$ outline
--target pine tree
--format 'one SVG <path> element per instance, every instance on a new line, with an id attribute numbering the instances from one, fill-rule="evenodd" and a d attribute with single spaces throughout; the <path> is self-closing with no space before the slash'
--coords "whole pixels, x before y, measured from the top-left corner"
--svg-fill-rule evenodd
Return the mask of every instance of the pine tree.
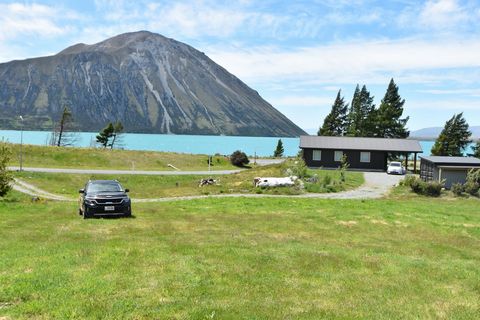
<path id="1" fill-rule="evenodd" d="M 102 129 L 98 135 L 96 137 L 96 141 L 101 145 L 105 148 L 109 145 L 109 141 L 111 137 L 112 138 L 113 135 L 115 130 L 113 125 L 110 121 L 106 127 Z"/>
<path id="2" fill-rule="evenodd" d="M 469 125 L 463 117 L 463 113 L 454 116 L 446 122 L 444 128 L 440 134 L 431 150 L 432 155 L 439 156 L 463 156 L 466 148 L 471 142 L 470 138 L 471 134 L 469 130 Z"/>
<path id="3" fill-rule="evenodd" d="M 284 149 L 283 144 L 281 139 L 279 139 L 275 150 L 274 151 L 274 157 L 282 157 L 284 153 Z"/>
<path id="4" fill-rule="evenodd" d="M 354 93 L 348 116 L 348 125 L 347 134 L 348 136 L 363 137 L 367 137 L 374 136 L 375 130 L 375 115 L 376 111 L 373 102 L 373 96 L 371 96 L 365 85 L 363 85 L 361 91 L 358 84 Z"/>
<path id="5" fill-rule="evenodd" d="M 317 134 L 320 136 L 341 136 L 345 135 L 347 128 L 347 116 L 348 104 L 345 104 L 344 98 L 341 95 L 341 90 L 338 90 L 337 96 L 333 105 L 330 113 L 326 117 L 322 126 L 319 130 Z"/>
<path id="6" fill-rule="evenodd" d="M 409 136 L 409 132 L 405 127 L 409 119 L 409 117 L 401 119 L 403 112 L 403 107 L 405 100 L 401 98 L 398 92 L 398 87 L 392 78 L 390 82 L 385 95 L 381 102 L 379 109 L 377 110 L 376 125 L 376 130 L 375 135 L 379 137 L 388 138 L 406 138 Z"/>

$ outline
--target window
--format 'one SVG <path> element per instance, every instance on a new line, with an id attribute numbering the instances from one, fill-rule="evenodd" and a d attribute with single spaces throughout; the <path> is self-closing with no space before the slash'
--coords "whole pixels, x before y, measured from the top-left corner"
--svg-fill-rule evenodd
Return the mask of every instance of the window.
<path id="1" fill-rule="evenodd" d="M 360 162 L 367 163 L 371 162 L 370 161 L 370 156 L 371 156 L 370 152 L 361 152 L 360 155 Z"/>
<path id="2" fill-rule="evenodd" d="M 321 159 L 321 150 L 313 150 L 312 160 L 315 161 L 320 161 Z"/>
<path id="3" fill-rule="evenodd" d="M 339 162 L 343 161 L 342 160 L 343 155 L 343 151 L 335 151 L 334 154 L 334 161 Z"/>

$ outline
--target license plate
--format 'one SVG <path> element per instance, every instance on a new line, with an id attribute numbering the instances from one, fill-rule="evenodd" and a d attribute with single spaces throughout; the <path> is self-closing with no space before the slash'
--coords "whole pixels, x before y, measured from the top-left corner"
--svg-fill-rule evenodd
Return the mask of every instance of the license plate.
<path id="1" fill-rule="evenodd" d="M 115 209 L 115 207 L 113 206 L 105 206 L 104 209 L 106 211 L 114 211 Z"/>

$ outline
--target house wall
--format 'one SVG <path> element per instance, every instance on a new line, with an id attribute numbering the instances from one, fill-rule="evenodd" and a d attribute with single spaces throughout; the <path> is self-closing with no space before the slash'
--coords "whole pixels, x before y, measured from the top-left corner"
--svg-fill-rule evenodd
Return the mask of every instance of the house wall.
<path id="1" fill-rule="evenodd" d="M 360 153 L 364 151 L 357 150 L 321 149 L 315 149 L 322 151 L 321 161 L 313 161 L 313 149 L 309 148 L 305 148 L 303 151 L 303 155 L 307 166 L 312 167 L 338 168 L 342 163 L 334 161 L 334 155 L 335 151 L 342 151 L 346 154 L 348 163 L 350 164 L 349 168 L 356 169 L 375 170 L 379 170 L 386 171 L 387 161 L 387 153 L 382 151 L 372 151 L 364 150 L 366 152 L 370 152 L 370 162 L 368 163 L 360 162 Z"/>

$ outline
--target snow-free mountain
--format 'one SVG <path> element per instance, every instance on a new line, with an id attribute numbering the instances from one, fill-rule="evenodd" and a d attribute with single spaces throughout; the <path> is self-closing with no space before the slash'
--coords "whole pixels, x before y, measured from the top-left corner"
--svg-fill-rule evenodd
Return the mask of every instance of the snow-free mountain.
<path id="1" fill-rule="evenodd" d="M 86 131 L 98 131 L 109 122 L 121 121 L 128 132 L 180 134 L 244 135 L 251 136 L 299 136 L 305 132 L 268 103 L 255 91 L 210 59 L 203 53 L 183 43 L 150 32 L 142 31 L 119 35 L 93 45 L 77 44 L 68 48 L 53 56 L 16 61 L 0 64 L 0 129 L 17 129 L 22 125 L 18 119 L 21 114 L 24 119 L 23 126 L 27 129 L 51 130 L 53 121 L 60 117 L 61 112 L 66 105 L 70 108 L 79 130 Z"/>
<path id="2" fill-rule="evenodd" d="M 428 127 L 430 128 L 425 128 L 410 132 L 410 136 L 411 138 L 424 139 L 436 139 L 440 134 L 443 129 L 443 127 Z M 470 126 L 469 129 L 472 133 L 472 139 L 479 139 L 480 137 L 480 126 Z"/>

